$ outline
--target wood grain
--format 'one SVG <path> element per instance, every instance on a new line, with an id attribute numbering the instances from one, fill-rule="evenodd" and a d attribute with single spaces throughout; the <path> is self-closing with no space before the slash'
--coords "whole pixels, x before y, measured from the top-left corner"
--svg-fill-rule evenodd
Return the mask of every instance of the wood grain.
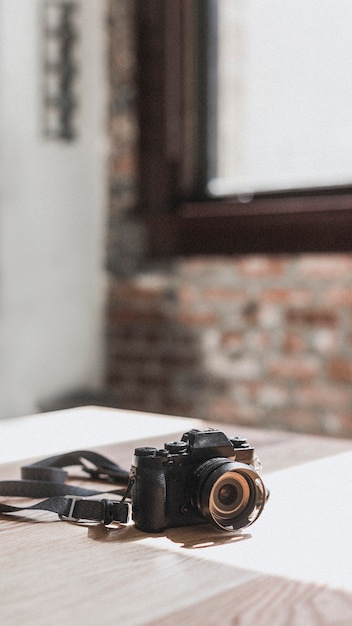
<path id="1" fill-rule="evenodd" d="M 98 625 L 110 626 L 167 625 L 185 623 L 193 625 L 270 626 L 350 626 L 352 622 L 352 553 L 349 519 L 352 484 L 349 469 L 352 459 L 352 442 L 276 431 L 250 430 L 219 425 L 227 433 L 247 436 L 257 449 L 273 488 L 269 501 L 259 521 L 236 536 L 207 526 L 168 529 L 165 533 L 149 535 L 134 528 L 133 524 L 121 528 L 64 523 L 50 513 L 34 513 L 0 517 L 0 555 L 1 621 L 8 626 L 55 626 Z M 123 442 L 123 412 L 113 410 L 120 441 L 96 448 L 129 468 L 134 446 L 140 444 L 162 446 L 164 441 L 177 439 L 182 433 L 171 431 L 167 436 L 151 428 L 148 436 Z M 0 479 L 19 477 L 20 460 L 0 466 Z M 84 480 L 76 478 L 74 482 L 84 484 Z"/>
<path id="2" fill-rule="evenodd" d="M 195 626 L 250 626 L 256 625 L 265 626 L 307 626 L 350 626 L 352 622 L 352 604 L 351 595 L 345 592 L 333 590 L 312 584 L 305 584 L 295 581 L 289 581 L 275 577 L 261 577 L 236 585 L 226 591 L 212 595 L 204 601 L 195 603 L 181 610 L 171 611 L 156 621 L 152 619 L 147 626 L 175 626 L 186 623 Z"/>

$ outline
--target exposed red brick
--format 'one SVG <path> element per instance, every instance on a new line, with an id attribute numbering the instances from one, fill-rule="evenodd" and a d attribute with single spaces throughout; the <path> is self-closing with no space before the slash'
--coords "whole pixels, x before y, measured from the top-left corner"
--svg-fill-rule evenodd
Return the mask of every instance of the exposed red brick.
<path id="1" fill-rule="evenodd" d="M 245 344 L 246 350 L 250 350 L 256 353 L 260 353 L 265 350 L 271 347 L 273 342 L 273 337 L 269 330 L 265 330 L 259 329 L 255 327 L 255 328 L 246 329 L 243 333 Z"/>
<path id="2" fill-rule="evenodd" d="M 326 289 L 324 293 L 324 301 L 328 304 L 334 306 L 345 306 L 352 307 L 352 285 L 344 287 L 342 286 L 337 286 L 331 287 Z"/>
<path id="3" fill-rule="evenodd" d="M 324 431 L 320 417 L 316 412 L 309 410 L 305 410 L 298 408 L 288 408 L 283 415 L 283 424 L 290 429 L 296 431 L 315 434 L 320 433 Z"/>
<path id="4" fill-rule="evenodd" d="M 296 267 L 299 273 L 306 278 L 322 279 L 326 280 L 339 279 L 350 276 L 352 272 L 352 259 L 350 255 L 303 255 L 297 262 Z"/>
<path id="5" fill-rule="evenodd" d="M 210 403 L 209 408 L 209 414 L 214 421 L 221 421 L 226 423 L 251 425 L 255 424 L 259 416 L 258 408 L 252 406 L 237 404 L 229 399 L 223 399 L 219 398 Z"/>
<path id="6" fill-rule="evenodd" d="M 309 304 L 312 300 L 312 294 L 309 288 L 302 289 L 298 289 L 292 288 L 289 284 L 284 288 L 275 288 L 265 289 L 261 291 L 260 296 L 260 300 L 264 302 L 268 302 L 286 304 L 294 304 L 300 306 Z"/>
<path id="7" fill-rule="evenodd" d="M 212 276 L 221 275 L 224 269 L 228 270 L 233 267 L 233 262 L 226 257 L 198 256 L 187 258 L 188 259 L 180 259 L 178 265 L 178 269 L 181 276 L 185 276 L 189 278 L 196 279 L 202 276 Z"/>
<path id="8" fill-rule="evenodd" d="M 336 421 L 335 431 L 331 434 L 336 435 L 344 437 L 352 438 L 352 412 L 351 407 L 348 412 L 343 413 L 343 412 L 338 415 Z"/>
<path id="9" fill-rule="evenodd" d="M 238 261 L 238 272 L 248 277 L 276 277 L 284 273 L 287 267 L 287 260 L 283 257 L 257 256 L 251 256 L 249 257 L 243 258 Z"/>
<path id="10" fill-rule="evenodd" d="M 177 314 L 177 321 L 181 324 L 190 327 L 198 327 L 213 326 L 217 324 L 219 320 L 217 314 L 210 311 L 202 312 L 186 312 L 184 311 Z"/>
<path id="11" fill-rule="evenodd" d="M 260 406 L 269 407 L 285 407 L 289 404 L 290 392 L 289 387 L 282 385 L 274 385 L 270 383 L 261 383 L 257 390 L 256 399 Z"/>
<path id="12" fill-rule="evenodd" d="M 300 380 L 305 381 L 309 378 L 311 379 L 315 377 L 320 373 L 321 365 L 319 359 L 312 357 L 305 356 L 295 357 L 291 356 L 289 357 L 283 357 L 269 358 L 266 367 L 267 372 L 270 376 L 274 376 L 278 378 Z"/>
<path id="13" fill-rule="evenodd" d="M 125 302 L 129 303 L 130 307 L 134 303 L 144 303 L 148 302 L 153 303 L 160 301 L 163 295 L 163 291 L 160 287 L 153 285 L 148 285 L 142 286 L 138 285 L 133 281 L 125 281 L 115 287 L 111 295 L 111 300 L 113 305 L 116 306 Z"/>
<path id="14" fill-rule="evenodd" d="M 199 288 L 195 285 L 185 284 L 187 285 L 182 285 L 178 291 L 178 299 L 180 306 L 184 306 L 186 307 L 191 306 L 199 302 L 200 298 L 199 292 Z"/>
<path id="15" fill-rule="evenodd" d="M 352 357 L 351 360 L 344 358 L 335 358 L 330 361 L 328 368 L 328 372 L 330 377 L 334 380 L 349 382 L 352 382 Z"/>
<path id="16" fill-rule="evenodd" d="M 220 344 L 223 348 L 232 350 L 237 349 L 243 348 L 244 344 L 245 336 L 243 332 L 229 331 L 222 334 Z"/>
<path id="17" fill-rule="evenodd" d="M 348 388 L 345 386 L 337 386 L 332 383 L 329 384 L 317 381 L 313 381 L 309 384 L 304 384 L 296 388 L 294 398 L 297 403 L 301 405 L 334 409 L 344 407 L 344 408 L 352 406 L 352 387 Z"/>
<path id="18" fill-rule="evenodd" d="M 291 324 L 300 324 L 312 326 L 336 326 L 338 322 L 338 315 L 336 311 L 330 310 L 318 309 L 290 308 L 286 314 L 286 321 Z"/>
<path id="19" fill-rule="evenodd" d="M 306 350 L 307 346 L 307 341 L 306 337 L 301 334 L 293 332 L 291 332 L 284 335 L 282 343 L 282 348 L 284 352 L 292 354 L 298 353 L 302 353 Z"/>
<path id="20" fill-rule="evenodd" d="M 133 173 L 136 168 L 136 160 L 134 155 L 128 154 L 123 154 L 115 157 L 113 161 L 113 170 L 121 174 L 126 174 Z"/>
<path id="21" fill-rule="evenodd" d="M 225 302 L 242 302 L 246 301 L 248 297 L 244 289 L 239 290 L 230 288 L 213 286 L 202 290 L 201 297 L 207 301 L 212 302 L 218 303 Z"/>

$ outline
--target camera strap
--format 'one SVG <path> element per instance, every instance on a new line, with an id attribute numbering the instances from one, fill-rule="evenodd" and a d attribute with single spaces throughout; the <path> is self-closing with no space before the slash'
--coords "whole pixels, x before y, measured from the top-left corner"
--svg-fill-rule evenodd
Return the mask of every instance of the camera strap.
<path id="1" fill-rule="evenodd" d="M 86 522 L 90 521 L 101 522 L 106 525 L 113 523 L 127 523 L 130 517 L 130 502 L 129 497 L 131 485 L 128 472 L 112 461 L 96 452 L 83 450 L 71 452 L 47 458 L 21 468 L 21 474 L 22 480 L 12 480 L 0 481 L 0 497 L 21 497 L 34 499 L 45 498 L 41 502 L 21 507 L 0 502 L 0 514 L 7 514 L 30 510 L 43 510 L 57 513 L 62 520 L 73 522 Z M 105 491 L 99 491 L 69 484 L 65 482 L 68 477 L 68 473 L 64 468 L 77 465 L 94 480 L 125 485 L 124 488 Z M 106 493 L 115 495 L 114 499 L 86 499 L 92 496 Z"/>

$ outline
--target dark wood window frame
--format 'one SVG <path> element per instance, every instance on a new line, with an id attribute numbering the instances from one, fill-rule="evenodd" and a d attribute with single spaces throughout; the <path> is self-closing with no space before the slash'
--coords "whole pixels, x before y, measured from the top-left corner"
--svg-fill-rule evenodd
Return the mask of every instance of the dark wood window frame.
<path id="1" fill-rule="evenodd" d="M 243 254 L 252 253 L 275 254 L 311 252 L 350 252 L 352 248 L 352 187 L 318 190 L 308 190 L 271 194 L 258 194 L 248 203 L 239 202 L 236 198 L 208 199 L 203 191 L 205 187 L 204 174 L 207 155 L 205 120 L 201 113 L 207 90 L 204 67 L 206 52 L 202 30 L 206 29 L 206 16 L 200 9 L 205 0 L 136 0 L 136 38 L 138 54 L 137 73 L 139 130 L 139 201 L 137 211 L 146 220 L 151 252 L 154 256 L 205 254 Z"/>

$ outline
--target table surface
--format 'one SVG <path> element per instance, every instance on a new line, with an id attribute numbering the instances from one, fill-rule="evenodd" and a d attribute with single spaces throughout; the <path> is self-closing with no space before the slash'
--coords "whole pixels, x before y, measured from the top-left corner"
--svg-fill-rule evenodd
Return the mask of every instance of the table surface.
<path id="1" fill-rule="evenodd" d="M 18 478 L 22 462 L 84 447 L 102 452 L 128 469 L 130 465 L 134 448 L 139 445 L 163 446 L 165 441 L 177 439 L 190 428 L 220 427 L 228 436 L 246 436 L 254 446 L 263 464 L 263 480 L 270 489 L 270 498 L 260 518 L 250 527 L 235 535 L 204 525 L 171 529 L 156 535 L 149 535 L 134 528 L 133 524 L 122 528 L 106 528 L 102 525 L 88 526 L 62 522 L 54 515 L 44 512 L 28 515 L 0 516 L 1 612 L 2 623 L 8 626 L 74 625 L 81 623 L 87 626 L 169 625 L 184 623 L 194 625 L 273 626 L 352 625 L 352 552 L 350 522 L 352 491 L 352 441 L 333 439 L 280 431 L 258 430 L 173 417 L 94 407 L 84 407 L 39 415 L 0 421 L 1 461 L 0 480 Z"/>

